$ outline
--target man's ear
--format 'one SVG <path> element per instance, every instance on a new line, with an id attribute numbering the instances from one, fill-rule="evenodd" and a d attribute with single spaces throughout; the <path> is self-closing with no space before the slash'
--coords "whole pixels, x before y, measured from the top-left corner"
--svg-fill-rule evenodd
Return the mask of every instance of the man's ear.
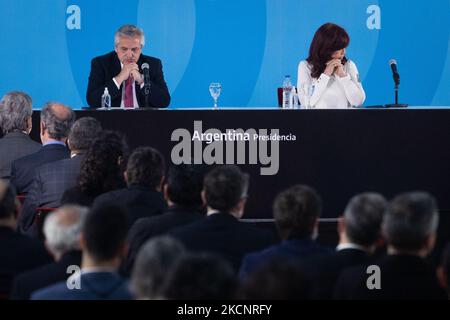
<path id="1" fill-rule="evenodd" d="M 344 217 L 342 215 L 338 217 L 337 224 L 337 231 L 339 235 L 343 234 L 345 231 L 346 226 Z"/>
<path id="2" fill-rule="evenodd" d="M 207 204 L 206 198 L 206 194 L 204 190 L 202 190 L 201 193 L 201 197 L 203 205 L 206 206 Z"/>
<path id="3" fill-rule="evenodd" d="M 128 174 L 126 169 L 123 174 L 125 182 L 128 183 Z"/>

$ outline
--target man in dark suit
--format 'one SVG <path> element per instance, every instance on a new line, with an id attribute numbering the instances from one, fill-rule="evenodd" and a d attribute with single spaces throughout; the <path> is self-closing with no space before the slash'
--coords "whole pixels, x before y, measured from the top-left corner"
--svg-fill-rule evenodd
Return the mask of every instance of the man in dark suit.
<path id="1" fill-rule="evenodd" d="M 236 272 L 240 267 L 242 258 L 247 253 L 260 250 L 271 245 L 275 240 L 274 235 L 267 231 L 249 225 L 238 221 L 243 215 L 246 201 L 249 179 L 236 165 L 224 165 L 211 170 L 205 177 L 202 197 L 207 206 L 207 217 L 186 226 L 174 229 L 170 234 L 182 242 L 188 250 L 200 252 L 208 252 L 218 254 L 230 262 Z"/>
<path id="2" fill-rule="evenodd" d="M 105 55 L 94 58 L 91 63 L 91 69 L 86 97 L 88 103 L 91 108 L 97 108 L 101 106 L 101 102 L 102 96 L 106 87 L 111 97 L 111 107 L 136 108 L 142 108 L 146 107 L 159 108 L 166 108 L 170 103 L 170 95 L 166 83 L 164 79 L 161 60 L 141 54 L 143 48 L 145 44 L 145 38 L 142 30 L 132 25 L 124 25 L 115 33 L 115 51 L 109 53 Z M 145 86 L 144 76 L 141 72 L 143 63 L 147 63 L 149 67 L 149 83 Z M 146 96 L 146 89 L 150 92 Z"/>
<path id="3" fill-rule="evenodd" d="M 81 232 L 80 241 L 82 252 L 82 261 L 81 272 L 76 272 L 67 280 L 34 292 L 31 297 L 32 300 L 131 300 L 132 296 L 128 288 L 128 282 L 117 274 L 117 270 L 125 253 L 126 249 L 125 240 L 127 232 L 127 221 L 126 214 L 122 208 L 113 206 L 106 206 L 94 209 L 89 212 L 87 216 Z"/>
<path id="4" fill-rule="evenodd" d="M 312 283 L 313 293 L 313 298 L 318 299 L 331 299 L 333 295 L 335 285 L 341 271 L 348 267 L 369 262 L 381 238 L 381 225 L 386 206 L 386 201 L 382 195 L 375 193 L 364 193 L 355 196 L 350 200 L 345 209 L 343 217 L 340 217 L 338 221 L 338 232 L 340 239 L 339 245 L 337 246 L 336 251 L 317 256 L 301 261 L 301 267 Z"/>
<path id="5" fill-rule="evenodd" d="M 0 299 L 8 297 L 11 289 L 11 285 L 14 277 L 18 274 L 45 264 L 50 263 L 52 259 L 40 242 L 23 235 L 15 231 L 17 224 L 18 205 L 16 201 L 16 194 L 13 187 L 5 181 L 0 180 Z"/>
<path id="6" fill-rule="evenodd" d="M 49 215 L 44 224 L 45 244 L 47 248 L 53 255 L 55 262 L 40 267 L 21 274 L 16 277 L 14 281 L 10 299 L 17 300 L 28 300 L 33 292 L 37 290 L 67 279 L 69 274 L 66 272 L 70 266 L 81 266 L 81 249 L 79 239 L 82 225 L 88 212 L 87 208 L 75 206 L 64 206 Z"/>
<path id="7" fill-rule="evenodd" d="M 0 135 L 2 130 L 4 137 L 0 139 L 0 179 L 9 180 L 11 175 L 11 163 L 15 160 L 38 151 L 42 147 L 39 143 L 34 141 L 29 137 L 32 127 L 32 100 L 30 96 L 22 92 L 10 92 L 3 97 L 0 103 Z"/>
<path id="8" fill-rule="evenodd" d="M 143 244 L 151 238 L 165 234 L 174 228 L 186 225 L 199 220 L 205 217 L 203 210 L 203 203 L 201 197 L 201 193 L 203 186 L 203 179 L 206 171 L 206 167 L 202 165 L 187 164 L 173 165 L 169 171 L 167 181 L 164 187 L 164 195 L 169 207 L 162 215 L 157 215 L 137 220 L 131 228 L 129 232 L 128 239 L 129 248 L 127 258 L 124 263 L 122 270 L 124 274 L 129 275 L 133 267 L 135 259 Z"/>
<path id="9" fill-rule="evenodd" d="M 390 203 L 384 218 L 382 229 L 388 245 L 386 256 L 368 266 L 352 267 L 344 270 L 338 280 L 334 295 L 335 299 L 381 299 L 385 300 L 402 299 L 447 299 L 445 291 L 439 287 L 435 270 L 424 260 L 433 248 L 436 238 L 436 231 L 438 226 L 439 216 L 436 200 L 430 194 L 423 192 L 411 192 L 398 195 Z"/>
<path id="10" fill-rule="evenodd" d="M 272 261 L 282 261 L 285 263 L 296 263 L 302 259 L 330 251 L 330 249 L 318 244 L 315 240 L 318 234 L 318 219 L 321 213 L 322 203 L 320 197 L 314 189 L 305 185 L 296 185 L 278 194 L 273 205 L 275 223 L 282 242 L 272 246 L 259 252 L 250 253 L 244 257 L 240 272 L 240 277 L 245 278 L 248 274 L 261 268 L 266 264 Z"/>
<path id="11" fill-rule="evenodd" d="M 33 224 L 36 213 L 36 208 L 41 207 L 48 207 L 52 208 L 59 207 L 61 198 L 64 191 L 75 186 L 80 172 L 80 166 L 85 153 L 92 143 L 102 130 L 101 125 L 97 120 L 91 117 L 83 117 L 75 122 L 70 131 L 68 139 L 68 144 L 71 151 L 71 158 L 57 161 L 45 164 L 37 168 L 33 182 L 25 200 L 19 222 L 21 230 L 28 232 L 30 228 Z M 33 227 L 29 233 L 35 235 L 37 230 Z"/>
<path id="12" fill-rule="evenodd" d="M 161 190 L 164 177 L 164 160 L 160 152 L 150 147 L 140 147 L 135 150 L 130 157 L 127 163 L 127 168 L 124 174 L 128 187 L 123 189 L 115 190 L 105 193 L 97 197 L 93 204 L 93 208 L 107 204 L 112 205 L 121 206 L 126 210 L 128 219 L 129 228 L 134 222 L 140 218 L 152 216 L 161 214 L 166 208 L 166 205 Z"/>
<path id="13" fill-rule="evenodd" d="M 45 105 L 41 111 L 40 132 L 43 145 L 39 151 L 17 160 L 12 163 L 11 183 L 15 186 L 18 193 L 28 193 L 31 187 L 35 174 L 35 169 L 44 164 L 67 158 L 69 158 L 69 151 L 65 144 L 71 127 L 75 120 L 75 113 L 68 107 L 59 103 L 50 102 Z"/>

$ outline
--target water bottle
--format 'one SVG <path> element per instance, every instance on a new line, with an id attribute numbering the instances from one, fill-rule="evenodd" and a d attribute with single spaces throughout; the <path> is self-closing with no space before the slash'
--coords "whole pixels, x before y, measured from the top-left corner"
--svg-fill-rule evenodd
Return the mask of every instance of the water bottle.
<path id="1" fill-rule="evenodd" d="M 286 75 L 283 84 L 283 91 L 282 108 L 285 109 L 289 109 L 293 108 L 293 90 L 292 92 L 293 87 L 291 81 L 290 75 Z"/>
<path id="2" fill-rule="evenodd" d="M 104 92 L 101 99 L 101 107 L 104 108 L 109 109 L 111 106 L 111 97 L 110 95 L 107 87 L 105 87 Z"/>

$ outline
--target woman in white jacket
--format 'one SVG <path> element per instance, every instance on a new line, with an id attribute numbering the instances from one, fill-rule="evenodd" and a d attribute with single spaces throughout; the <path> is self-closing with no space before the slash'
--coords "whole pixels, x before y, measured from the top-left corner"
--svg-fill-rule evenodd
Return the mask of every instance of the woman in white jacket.
<path id="1" fill-rule="evenodd" d="M 300 98 L 301 105 L 316 108 L 344 108 L 361 106 L 365 100 L 365 93 L 361 83 L 356 64 L 346 58 L 346 48 L 350 41 L 348 34 L 342 27 L 332 23 L 326 23 L 317 30 L 310 46 L 309 56 L 306 60 L 299 62 L 297 86 Z"/>

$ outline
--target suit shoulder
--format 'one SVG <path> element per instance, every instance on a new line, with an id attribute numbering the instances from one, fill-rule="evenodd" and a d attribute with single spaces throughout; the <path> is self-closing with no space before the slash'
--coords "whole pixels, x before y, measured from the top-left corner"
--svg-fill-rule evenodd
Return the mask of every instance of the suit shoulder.
<path id="1" fill-rule="evenodd" d="M 151 64 L 162 64 L 161 59 L 155 57 L 144 55 L 142 55 L 142 59 L 143 61 L 148 63 Z"/>
<path id="2" fill-rule="evenodd" d="M 92 62 L 100 63 L 104 63 L 108 62 L 112 60 L 116 57 L 116 53 L 113 51 L 110 52 L 103 55 L 97 56 L 92 59 Z"/>

